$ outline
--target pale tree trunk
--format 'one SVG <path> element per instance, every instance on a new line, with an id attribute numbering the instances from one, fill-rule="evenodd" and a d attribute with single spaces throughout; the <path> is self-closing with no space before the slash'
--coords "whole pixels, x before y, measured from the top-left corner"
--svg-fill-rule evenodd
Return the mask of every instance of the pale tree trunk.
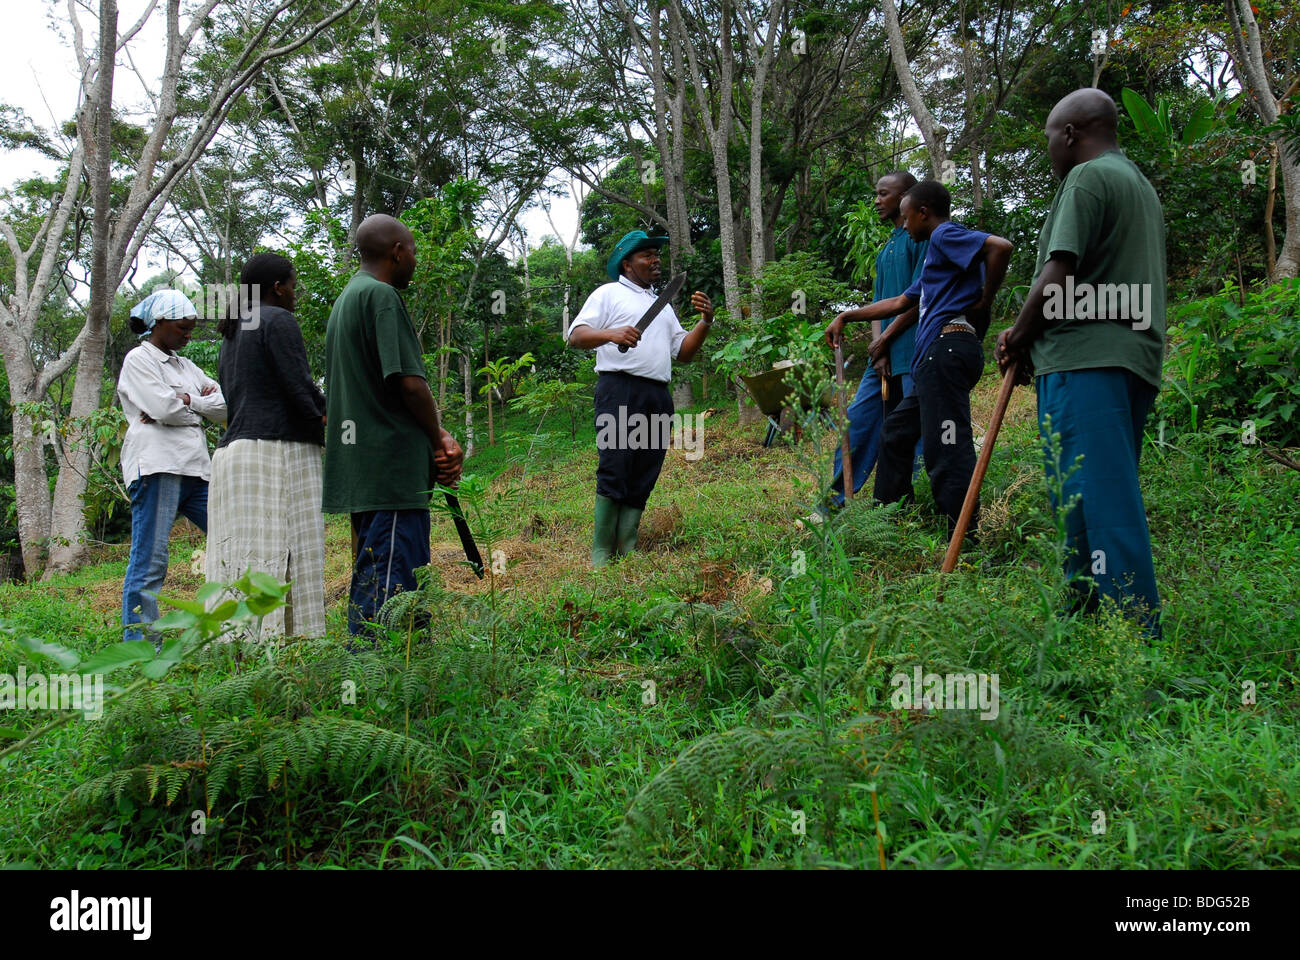
<path id="1" fill-rule="evenodd" d="M 0 230 L 15 262 L 10 302 L 0 305 L 0 338 L 14 402 L 44 400 L 50 387 L 76 364 L 77 370 L 64 439 L 53 441 L 60 472 L 51 504 L 40 440 L 32 437 L 32 421 L 20 414 L 14 419 L 17 508 L 26 576 L 35 575 L 44 543 L 52 544 L 48 571 L 71 568 L 84 553 L 84 516 L 81 506 L 92 456 L 89 437 L 83 435 L 84 419 L 98 408 L 109 319 L 114 295 L 178 182 L 185 176 L 216 134 L 236 102 L 270 59 L 292 53 L 357 5 L 360 0 L 341 0 L 338 9 L 291 40 L 288 34 L 303 25 L 307 12 L 291 13 L 281 35 L 271 38 L 277 20 L 293 3 L 282 0 L 254 28 L 244 47 L 234 53 L 224 72 L 214 73 L 216 84 L 184 140 L 163 159 L 163 152 L 179 112 L 178 87 L 183 56 L 220 0 L 205 0 L 192 6 L 190 23 L 182 31 L 180 0 L 162 0 L 166 19 L 166 48 L 161 93 L 149 96 L 155 107 L 153 126 L 146 131 L 119 209 L 112 209 L 110 153 L 112 92 L 116 58 L 161 5 L 152 0 L 135 23 L 118 36 L 116 0 L 100 0 L 98 41 L 94 56 L 87 55 L 79 12 L 85 5 L 69 0 L 67 7 L 74 51 L 80 74 L 80 102 L 65 188 L 29 246 L 24 249 L 13 226 L 0 219 Z M 37 326 L 67 244 L 67 232 L 86 198 L 80 193 L 83 174 L 89 181 L 95 208 L 91 231 L 91 295 L 84 326 L 67 350 L 37 369 L 31 358 L 38 355 Z M 34 278 L 28 268 L 40 250 Z"/>
<path id="2" fill-rule="evenodd" d="M 972 134 L 976 126 L 975 115 L 975 92 L 977 71 L 982 65 L 976 63 L 978 45 L 975 39 L 969 36 L 961 36 L 961 46 L 963 65 L 963 77 L 966 109 L 965 114 L 966 131 Z M 970 170 L 972 181 L 972 201 L 974 210 L 978 211 L 982 204 L 982 187 L 979 161 L 980 157 L 978 136 L 972 135 L 970 143 Z M 961 19 L 965 22 L 965 3 L 961 8 Z"/>
<path id="3" fill-rule="evenodd" d="M 85 545 L 82 536 L 85 527 L 83 498 L 88 482 L 91 459 L 90 438 L 83 436 L 77 422 L 99 408 L 109 315 L 116 282 L 110 286 L 109 268 L 112 146 L 112 104 L 118 16 L 116 0 L 101 0 L 100 13 L 99 69 L 93 98 L 78 117 L 78 136 L 87 146 L 87 166 L 92 188 L 93 205 L 91 287 L 81 350 L 77 364 L 67 433 L 52 502 L 49 557 L 45 577 L 74 568 L 84 557 Z"/>
<path id="4" fill-rule="evenodd" d="M 65 352 L 38 371 L 33 361 L 32 341 L 39 316 L 52 280 L 60 248 L 48 238 L 62 237 L 75 210 L 80 208 L 79 194 L 84 166 L 85 147 L 79 140 L 70 158 L 67 186 L 30 245 L 24 250 L 12 226 L 0 219 L 0 227 L 14 260 L 14 292 L 8 304 L 0 300 L 0 341 L 11 391 L 16 507 L 20 544 L 26 577 L 30 579 L 41 566 L 50 533 L 51 503 L 43 449 L 44 437 L 36 433 L 37 420 L 17 409 L 21 402 L 42 402 L 50 385 L 69 369 L 78 357 L 84 337 L 84 331 Z M 43 244 L 35 278 L 30 277 L 29 262 Z"/>
<path id="5" fill-rule="evenodd" d="M 565 278 L 562 313 L 562 327 L 560 333 L 562 338 L 567 338 L 570 320 L 570 308 L 572 288 L 572 277 L 574 252 L 581 235 L 581 217 L 576 219 L 574 229 L 569 239 L 563 243 L 567 269 Z M 571 177 L 568 186 L 570 195 L 579 211 L 581 210 L 586 194 L 583 190 L 581 181 Z M 543 204 L 543 210 L 556 237 L 560 240 L 560 233 L 552 216 L 549 204 Z"/>
<path id="6" fill-rule="evenodd" d="M 657 0 L 649 0 L 645 30 L 640 29 L 633 6 L 625 0 L 614 0 L 613 8 L 622 16 L 628 35 L 636 46 L 637 56 L 651 82 L 654 123 L 652 134 L 659 154 L 658 175 L 663 178 L 669 240 L 669 256 L 675 272 L 682 256 L 693 253 L 687 208 L 684 167 L 684 149 L 685 131 L 683 123 L 685 87 L 681 81 L 680 68 L 674 75 L 674 89 L 670 98 L 669 85 L 670 72 L 666 63 L 663 38 L 663 5 Z M 669 41 L 679 67 L 681 54 L 675 33 L 671 31 Z M 674 11 L 669 7 L 669 21 L 673 19 Z"/>
<path id="7" fill-rule="evenodd" d="M 1224 0 L 1230 26 L 1229 49 L 1243 87 L 1248 91 L 1259 115 L 1265 124 L 1275 124 L 1283 106 L 1273 91 L 1264 58 L 1259 26 L 1247 0 Z M 1280 253 L 1270 272 L 1270 281 L 1296 277 L 1300 272 L 1300 164 L 1285 144 L 1279 143 L 1275 163 L 1282 176 L 1284 195 L 1286 228 Z M 1271 238 L 1272 222 L 1264 224 Z"/>
<path id="8" fill-rule="evenodd" d="M 472 364 L 468 352 L 462 352 L 460 356 L 460 363 L 462 376 L 465 407 L 465 430 L 464 457 L 467 459 L 473 455 L 475 447 L 474 437 Z"/>
<path id="9" fill-rule="evenodd" d="M 38 421 L 20 412 L 15 403 L 22 401 L 38 402 L 40 398 L 25 390 L 20 393 L 16 386 L 12 393 L 15 405 L 12 409 L 13 459 L 18 528 L 23 564 L 28 575 L 42 566 L 45 543 L 50 529 L 51 502 L 44 457 L 44 438 L 38 431 Z M 31 386 L 35 384 L 36 372 L 26 357 L 10 357 L 6 350 L 6 367 L 12 385 L 15 372 L 20 372 Z"/>
<path id="10" fill-rule="evenodd" d="M 719 100 L 715 114 L 704 84 L 695 45 L 687 33 L 679 0 L 673 0 L 669 27 L 675 31 L 685 52 L 697 98 L 698 107 L 711 149 L 718 206 L 725 306 L 732 317 L 740 316 L 739 284 L 736 265 L 736 236 L 728 155 L 733 123 L 733 87 L 734 55 L 731 39 L 732 3 L 728 0 L 722 0 L 718 30 L 720 42 L 720 67 L 717 88 Z"/>
<path id="11" fill-rule="evenodd" d="M 671 122 L 673 134 L 671 138 L 672 160 L 670 168 L 673 203 L 676 218 L 674 232 L 681 237 L 681 252 L 688 255 L 694 252 L 693 242 L 691 238 L 685 179 L 685 148 L 687 139 L 685 121 L 685 105 L 686 85 L 683 77 L 685 60 L 680 40 L 670 31 L 670 41 L 673 51 L 674 81 L 674 96 L 671 102 Z"/>
<path id="12" fill-rule="evenodd" d="M 901 27 L 896 6 L 894 0 L 883 0 L 884 19 L 889 42 L 891 60 L 905 100 L 926 144 L 930 157 L 933 175 L 937 180 L 942 177 L 947 154 L 944 139 L 946 132 L 939 126 L 926 106 L 912 75 L 905 51 Z"/>
<path id="13" fill-rule="evenodd" d="M 86 552 L 83 501 L 92 462 L 92 441 L 83 431 L 84 419 L 98 409 L 109 318 L 115 293 L 178 182 L 190 170 L 217 133 L 235 103 L 271 59 L 297 50 L 360 2 L 347 0 L 336 12 L 313 25 L 296 41 L 283 34 L 259 54 L 277 18 L 293 4 L 282 0 L 238 54 L 194 128 L 173 159 L 159 170 L 165 146 L 179 112 L 179 89 L 183 57 L 218 0 L 205 0 L 182 31 L 180 0 L 165 0 L 166 50 L 156 117 L 141 149 L 127 196 L 115 219 L 110 217 L 112 96 L 116 54 L 143 25 L 157 4 L 151 3 L 123 38 L 117 35 L 117 0 L 100 0 L 100 43 L 94 65 L 87 64 L 74 0 L 69 0 L 75 49 L 82 72 L 83 95 L 88 98 L 77 124 L 77 140 L 85 146 L 94 206 L 90 299 L 82 332 L 69 420 L 59 452 L 60 468 L 52 504 L 46 577 L 72 569 L 83 561 Z M 304 14 L 291 14 L 287 29 L 292 31 Z"/>
<path id="14" fill-rule="evenodd" d="M 492 395 L 492 387 L 491 374 L 488 373 L 487 389 L 484 395 L 486 399 L 489 425 L 489 446 L 495 446 Z M 484 361 L 485 367 L 489 367 L 491 363 L 490 354 L 490 324 L 484 323 Z"/>
<path id="15" fill-rule="evenodd" d="M 439 381 L 438 392 L 438 404 L 440 412 L 445 409 L 446 401 L 446 386 L 449 370 L 449 352 L 446 348 L 450 345 L 452 314 L 449 310 L 446 315 L 438 318 L 439 341 L 438 360 Z"/>
<path id="16" fill-rule="evenodd" d="M 748 42 L 754 49 L 755 70 L 750 97 L 749 161 L 750 267 L 754 315 L 761 318 L 762 307 L 760 279 L 765 260 L 765 225 L 763 201 L 762 138 L 763 99 L 767 76 L 775 56 L 784 0 L 771 0 L 767 13 L 767 37 L 761 40 L 757 33 L 757 24 L 749 19 L 742 7 L 737 9 L 745 29 Z"/>

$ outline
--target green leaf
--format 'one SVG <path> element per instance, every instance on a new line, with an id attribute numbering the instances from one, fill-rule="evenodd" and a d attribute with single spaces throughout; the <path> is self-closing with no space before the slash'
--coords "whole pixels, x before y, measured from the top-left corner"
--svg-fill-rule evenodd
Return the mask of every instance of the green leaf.
<path id="1" fill-rule="evenodd" d="M 196 592 L 196 602 L 206 605 L 209 600 L 214 599 L 225 591 L 226 588 L 224 584 L 217 582 L 207 582 Z"/>
<path id="2" fill-rule="evenodd" d="M 1148 139 L 1157 139 L 1159 135 L 1159 123 L 1155 113 L 1145 99 L 1137 92 L 1126 87 L 1121 90 L 1121 98 L 1139 134 Z"/>
<path id="3" fill-rule="evenodd" d="M 20 740 L 25 738 L 26 734 L 22 731 L 12 727 L 0 727 L 0 739 L 5 739 Z"/>
<path id="4" fill-rule="evenodd" d="M 247 601 L 247 606 L 250 611 L 257 616 L 263 616 L 283 605 L 283 601 L 279 598 L 262 596 L 251 596 Z"/>
<path id="5" fill-rule="evenodd" d="M 254 571 L 249 574 L 249 581 L 259 591 L 279 597 L 283 597 L 289 589 L 288 583 L 283 585 L 274 577 L 259 571 Z"/>
<path id="6" fill-rule="evenodd" d="M 161 630 L 185 629 L 197 623 L 200 617 L 190 612 L 182 610 L 176 610 L 168 613 L 152 623 L 155 630 Z"/>
<path id="7" fill-rule="evenodd" d="M 1210 101 L 1203 101 L 1194 110 L 1191 117 L 1183 130 L 1182 141 L 1183 145 L 1189 145 L 1201 139 L 1208 134 L 1215 124 L 1214 111 L 1214 103 Z"/>
<path id="8" fill-rule="evenodd" d="M 210 614 L 213 618 L 224 621 L 232 617 L 238 609 L 239 605 L 236 601 L 228 600 L 215 608 Z"/>
<path id="9" fill-rule="evenodd" d="M 71 669 L 76 667 L 80 660 L 80 656 L 72 650 L 58 644 L 47 643 L 37 638 L 15 635 L 14 638 L 18 645 L 30 653 L 53 661 L 66 669 Z"/>
<path id="10" fill-rule="evenodd" d="M 156 653 L 151 642 L 141 640 L 120 642 L 101 651 L 80 665 L 79 670 L 81 674 L 105 673 L 133 663 L 149 661 L 155 659 Z"/>
<path id="11" fill-rule="evenodd" d="M 423 855 L 434 864 L 441 867 L 442 863 L 429 849 L 429 848 L 418 841 L 400 834 L 394 839 L 411 849 Z"/>
<path id="12" fill-rule="evenodd" d="M 156 659 L 145 664 L 142 668 L 142 673 L 147 677 L 151 679 L 160 679 L 168 671 L 180 661 L 173 659 Z"/>
<path id="13" fill-rule="evenodd" d="M 185 611 L 199 617 L 206 615 L 207 610 L 204 604 L 200 602 L 179 599 L 160 595 L 158 598 L 159 601 L 179 610 Z"/>

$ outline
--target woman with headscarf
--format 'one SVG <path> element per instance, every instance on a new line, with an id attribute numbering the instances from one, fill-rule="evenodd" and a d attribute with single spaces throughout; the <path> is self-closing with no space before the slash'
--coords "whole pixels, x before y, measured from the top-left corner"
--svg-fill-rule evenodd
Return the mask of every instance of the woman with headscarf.
<path id="1" fill-rule="evenodd" d="M 230 582 L 252 569 L 292 583 L 286 606 L 269 613 L 262 621 L 263 635 L 324 636 L 324 527 L 322 509 L 322 451 L 324 443 L 325 397 L 310 373 L 304 341 L 295 316 L 296 276 L 292 262 L 273 253 L 253 255 L 241 272 L 241 289 L 250 301 L 237 316 L 222 321 L 219 378 L 229 402 L 229 425 L 214 455 L 210 505 L 211 522 L 207 560 L 207 579 Z"/>
<path id="2" fill-rule="evenodd" d="M 117 390 L 128 425 L 120 459 L 132 506 L 132 536 L 130 556 L 123 589 L 122 619 L 126 641 L 143 639 L 139 625 L 159 618 L 156 595 L 163 585 L 168 567 L 170 531 L 179 512 L 206 531 L 210 462 L 202 419 L 224 424 L 227 407 L 219 386 L 192 362 L 176 353 L 189 342 L 198 317 L 193 303 L 178 291 L 164 290 L 153 293 L 131 311 L 129 328 L 143 340 L 125 356 Z M 151 632 L 155 645 L 160 640 Z"/>

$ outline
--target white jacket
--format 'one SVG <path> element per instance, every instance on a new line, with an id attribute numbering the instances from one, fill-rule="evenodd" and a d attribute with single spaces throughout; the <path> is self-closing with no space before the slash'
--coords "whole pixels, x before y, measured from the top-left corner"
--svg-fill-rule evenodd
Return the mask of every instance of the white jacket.
<path id="1" fill-rule="evenodd" d="M 218 384 L 203 373 L 192 361 L 175 354 L 167 354 L 146 340 L 129 352 L 124 359 L 117 390 L 124 414 L 129 424 L 121 453 L 121 464 L 127 485 L 141 477 L 159 472 L 210 479 L 210 458 L 202 425 L 203 416 L 221 425 L 227 421 L 226 402 Z M 215 392 L 203 397 L 200 392 L 207 386 L 217 387 Z M 141 412 L 155 420 L 150 425 L 140 421 Z M 191 403 L 186 405 L 180 397 L 187 392 Z"/>

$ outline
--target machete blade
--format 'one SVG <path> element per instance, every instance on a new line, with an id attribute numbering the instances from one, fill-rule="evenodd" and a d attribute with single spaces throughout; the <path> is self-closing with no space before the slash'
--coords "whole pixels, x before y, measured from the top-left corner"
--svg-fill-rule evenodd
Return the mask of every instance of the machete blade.
<path id="1" fill-rule="evenodd" d="M 636 329 L 641 332 L 645 331 L 656 316 L 679 292 L 685 281 L 686 277 L 685 273 L 680 273 L 672 278 L 657 298 L 642 316 L 636 325 Z M 626 353 L 629 348 L 625 345 L 619 344 L 619 353 Z"/>

